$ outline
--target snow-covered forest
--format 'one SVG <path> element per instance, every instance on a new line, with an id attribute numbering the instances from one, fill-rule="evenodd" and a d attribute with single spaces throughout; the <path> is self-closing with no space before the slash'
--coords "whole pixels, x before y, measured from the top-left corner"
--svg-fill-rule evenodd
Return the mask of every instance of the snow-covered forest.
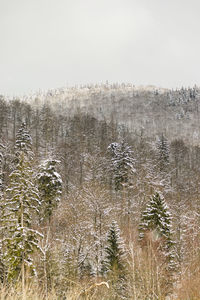
<path id="1" fill-rule="evenodd" d="M 136 300 L 177 299 L 200 299 L 200 131 L 200 90 L 197 86 L 178 90 L 159 89 L 151 86 L 138 88 L 130 84 L 107 84 L 93 85 L 53 90 L 19 98 L 10 99 L 0 95 L 0 274 L 2 299 L 19 299 L 26 294 L 28 299 L 132 299 Z"/>

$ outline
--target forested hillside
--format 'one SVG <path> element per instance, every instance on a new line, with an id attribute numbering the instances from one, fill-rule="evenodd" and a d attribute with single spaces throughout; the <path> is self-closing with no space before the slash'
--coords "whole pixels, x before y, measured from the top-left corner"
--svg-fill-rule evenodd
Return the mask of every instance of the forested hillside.
<path id="1" fill-rule="evenodd" d="M 22 299 L 21 292 L 29 299 L 146 299 L 200 299 L 199 285 L 200 281 L 200 193 L 199 189 L 200 175 L 200 89 L 196 87 L 178 90 L 158 89 L 154 87 L 137 88 L 132 85 L 118 84 L 104 84 L 54 90 L 25 97 L 10 99 L 0 96 L 0 247 L 0 278 L 2 286 L 2 299 Z M 10 287 L 8 292 L 6 286 Z"/>
<path id="2" fill-rule="evenodd" d="M 118 124 L 124 124 L 134 133 L 139 133 L 143 130 L 143 134 L 147 137 L 155 138 L 156 134 L 162 134 L 163 132 L 168 136 L 170 140 L 178 136 L 184 139 L 188 139 L 192 142 L 198 142 L 199 136 L 199 112 L 200 90 L 196 86 L 192 88 L 177 90 L 170 90 L 158 88 L 152 86 L 146 87 L 136 87 L 130 84 L 103 84 L 101 85 L 92 85 L 70 88 L 63 88 L 46 92 L 39 92 L 33 95 L 23 97 L 24 101 L 34 107 L 39 106 L 40 108 L 47 104 L 59 115 L 69 116 L 73 115 L 79 111 L 83 113 L 88 114 L 95 117 L 99 120 L 104 120 L 109 121 L 112 119 L 116 120 Z"/>

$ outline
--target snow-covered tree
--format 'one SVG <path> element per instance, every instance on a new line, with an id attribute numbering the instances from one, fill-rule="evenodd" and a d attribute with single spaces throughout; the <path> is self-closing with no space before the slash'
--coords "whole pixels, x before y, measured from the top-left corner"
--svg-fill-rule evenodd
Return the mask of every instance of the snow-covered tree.
<path id="1" fill-rule="evenodd" d="M 150 231 L 154 231 L 155 235 L 155 239 L 157 235 L 157 237 L 164 237 L 165 239 L 170 241 L 171 237 L 171 216 L 168 209 L 167 205 L 163 197 L 157 192 L 150 198 L 150 200 L 145 209 L 142 213 L 141 220 L 141 222 L 139 226 L 140 236 L 139 234 L 140 239 L 144 239 L 145 233 Z"/>
<path id="2" fill-rule="evenodd" d="M 169 147 L 168 140 L 164 137 L 163 133 L 159 138 L 156 144 L 158 153 L 157 152 L 157 157 L 160 171 L 166 171 L 167 168 L 169 164 Z"/>
<path id="3" fill-rule="evenodd" d="M 33 218 L 38 214 L 38 208 L 40 204 L 38 192 L 34 182 L 34 177 L 29 158 L 27 157 L 25 153 L 21 152 L 18 157 L 18 163 L 15 170 L 11 173 L 9 186 L 6 191 L 7 195 L 4 204 L 3 226 L 6 234 L 3 241 L 5 249 L 4 257 L 8 270 L 8 280 L 14 280 L 21 276 L 22 280 L 22 287 L 24 287 L 25 277 L 25 272 L 30 270 L 34 273 L 35 270 L 32 257 L 35 248 L 39 248 L 39 242 L 41 235 L 38 231 L 33 228 Z"/>
<path id="4" fill-rule="evenodd" d="M 107 234 L 106 244 L 105 251 L 105 257 L 102 263 L 102 270 L 103 272 L 110 281 L 113 289 L 118 296 L 125 298 L 125 295 L 127 295 L 126 280 L 126 254 L 124 244 L 122 239 L 120 235 L 120 230 L 117 223 L 114 220 L 111 224 Z"/>
<path id="5" fill-rule="evenodd" d="M 174 244 L 172 236 L 171 223 L 171 216 L 169 212 L 168 207 L 163 197 L 157 192 L 150 198 L 150 200 L 147 204 L 146 209 L 142 212 L 141 221 L 139 225 L 139 237 L 141 244 L 147 246 L 148 251 L 152 251 L 148 248 L 150 244 L 150 248 L 155 248 L 154 250 L 160 253 L 163 260 L 162 264 L 166 273 L 165 275 L 169 285 L 171 284 L 170 279 L 171 276 L 175 270 L 176 263 L 175 260 Z"/>
<path id="6" fill-rule="evenodd" d="M 120 230 L 116 222 L 114 221 L 113 221 L 108 231 L 107 236 L 105 251 L 105 257 L 103 262 L 103 266 L 104 270 L 108 273 L 115 273 L 119 275 L 124 274 L 125 266 L 125 252 L 123 242 L 120 235 Z"/>
<path id="7" fill-rule="evenodd" d="M 48 159 L 43 162 L 39 168 L 39 171 L 37 176 L 38 186 L 39 191 L 42 202 L 41 212 L 44 220 L 44 218 L 46 218 L 50 221 L 52 214 L 53 211 L 58 204 L 60 200 L 60 198 L 62 191 L 62 180 L 60 175 L 56 170 L 56 165 L 59 161 L 52 159 Z"/>
<path id="8" fill-rule="evenodd" d="M 19 153 L 24 152 L 27 156 L 32 150 L 32 139 L 30 134 L 26 127 L 26 123 L 24 122 L 23 122 L 16 135 L 15 150 L 16 154 L 19 155 Z"/>
<path id="9" fill-rule="evenodd" d="M 117 190 L 122 190 L 124 186 L 128 186 L 130 183 L 130 178 L 131 176 L 134 172 L 134 164 L 133 151 L 132 151 L 130 146 L 124 141 L 120 142 L 122 143 L 115 143 L 117 142 L 111 143 L 108 147 L 108 149 L 111 154 L 111 170 L 116 191 Z"/>

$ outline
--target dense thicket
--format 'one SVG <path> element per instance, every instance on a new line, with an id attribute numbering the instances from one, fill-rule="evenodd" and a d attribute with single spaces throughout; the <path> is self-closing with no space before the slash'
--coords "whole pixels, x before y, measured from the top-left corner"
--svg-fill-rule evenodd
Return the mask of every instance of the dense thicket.
<path id="1" fill-rule="evenodd" d="M 14 99 L 9 101 L 0 96 L 0 192 L 1 200 L 0 223 L 0 279 L 5 283 L 21 279 L 30 273 L 35 279 L 35 283 L 47 297 L 53 289 L 57 297 L 61 297 L 80 281 L 87 286 L 92 286 L 92 282 L 106 281 L 110 286 L 99 285 L 99 299 L 163 299 L 167 295 L 173 295 L 180 292 L 182 283 L 198 276 L 200 268 L 198 260 L 200 248 L 199 235 L 200 213 L 199 186 L 200 174 L 199 119 L 198 105 L 200 100 L 200 92 L 197 87 L 175 91 L 148 90 L 137 90 L 132 86 L 102 85 L 55 91 L 22 100 Z M 119 227 L 124 241 L 122 252 L 119 240 Z M 93 295 L 98 285 L 88 291 Z M 80 290 L 80 295 L 84 296 L 85 291 Z"/>

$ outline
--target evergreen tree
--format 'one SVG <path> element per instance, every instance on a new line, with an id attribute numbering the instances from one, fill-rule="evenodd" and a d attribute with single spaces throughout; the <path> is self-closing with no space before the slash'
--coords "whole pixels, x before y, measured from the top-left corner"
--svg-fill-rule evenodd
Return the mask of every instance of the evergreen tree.
<path id="1" fill-rule="evenodd" d="M 47 217 L 50 223 L 50 219 L 52 215 L 53 210 L 57 205 L 60 200 L 60 198 L 62 191 L 62 181 L 61 177 L 56 170 L 56 165 L 59 161 L 52 159 L 48 159 L 40 166 L 38 176 L 37 174 L 38 187 L 42 201 L 42 207 L 41 211 L 43 215 L 43 218 Z"/>
<path id="2" fill-rule="evenodd" d="M 120 235 L 120 230 L 116 222 L 114 221 L 113 221 L 109 229 L 107 236 L 107 245 L 105 249 L 105 257 L 104 264 L 106 272 L 115 272 L 119 273 L 124 270 L 124 259 L 125 253 L 123 248 L 123 244 Z"/>
<path id="3" fill-rule="evenodd" d="M 124 186 L 130 184 L 130 177 L 134 172 L 134 166 L 133 151 L 132 151 L 130 146 L 124 141 L 121 142 L 123 143 L 115 143 L 117 142 L 111 143 L 108 147 L 109 152 L 110 150 L 111 156 L 111 171 L 113 174 L 113 178 L 116 191 L 117 190 L 122 190 Z"/>
<path id="4" fill-rule="evenodd" d="M 163 197 L 162 198 L 158 192 L 156 192 L 150 199 L 145 210 L 143 211 L 139 228 L 140 232 L 140 239 L 144 238 L 145 232 L 155 230 L 157 235 L 167 238 L 171 237 L 171 217 L 169 211 L 168 213 L 168 208 Z"/>
<path id="5" fill-rule="evenodd" d="M 6 192 L 6 199 L 4 200 L 3 219 L 3 227 L 6 234 L 4 236 L 3 243 L 5 251 L 4 254 L 4 260 L 7 266 L 7 272 L 8 280 L 16 280 L 20 274 L 22 281 L 22 288 L 24 291 L 25 273 L 27 271 L 35 272 L 35 268 L 33 263 L 32 256 L 35 248 L 39 248 L 39 242 L 41 235 L 38 231 L 33 228 L 33 222 L 39 211 L 38 209 L 40 204 L 38 190 L 35 184 L 32 164 L 33 160 L 32 159 L 33 155 L 31 150 L 32 140 L 30 135 L 26 128 L 26 124 L 24 122 L 18 131 L 16 136 L 15 151 L 16 157 L 17 157 L 14 171 L 9 175 L 10 182 Z"/>
<path id="6" fill-rule="evenodd" d="M 158 160 L 159 168 L 161 172 L 166 170 L 169 164 L 169 145 L 167 140 L 164 136 L 163 133 L 159 139 L 158 138 L 157 145 L 156 144 L 158 152 L 157 156 Z"/>
<path id="7" fill-rule="evenodd" d="M 141 218 L 141 222 L 139 226 L 139 238 L 142 244 L 148 246 L 147 242 L 149 241 L 152 246 L 154 246 L 157 251 L 163 254 L 162 257 L 163 257 L 166 273 L 166 279 L 168 286 L 172 283 L 169 279 L 174 272 L 176 263 L 175 262 L 174 247 L 174 243 L 172 239 L 171 222 L 171 216 L 168 210 L 167 204 L 162 196 L 157 192 L 150 198 L 150 200 L 147 204 L 146 208 L 143 212 Z"/>
<path id="8" fill-rule="evenodd" d="M 116 294 L 121 297 L 126 297 L 127 295 L 126 280 L 126 263 L 125 259 L 126 255 L 124 248 L 123 242 L 120 235 L 120 230 L 116 222 L 114 221 L 113 221 L 108 231 L 107 236 L 107 244 L 105 248 L 105 257 L 103 261 L 102 268 L 103 271 L 111 282 L 113 288 Z M 117 295 L 116 299 L 118 299 Z"/>
<path id="9" fill-rule="evenodd" d="M 26 128 L 26 124 L 27 123 L 23 122 L 16 135 L 15 150 L 16 155 L 18 155 L 22 152 L 23 152 L 27 155 L 31 153 L 32 149 L 32 139 L 30 135 L 28 130 Z"/>
<path id="10" fill-rule="evenodd" d="M 34 183 L 33 171 L 32 170 L 29 158 L 22 152 L 21 152 L 18 158 L 19 160 L 15 170 L 10 174 L 10 184 L 7 190 L 7 198 L 5 202 L 4 216 L 3 219 L 4 228 L 6 232 L 6 237 L 4 238 L 5 252 L 5 258 L 8 269 L 8 280 L 15 280 L 21 273 L 22 281 L 22 288 L 24 285 L 26 270 L 36 271 L 33 264 L 32 255 L 35 248 L 39 248 L 39 240 L 41 235 L 38 231 L 33 229 L 33 218 L 38 212 L 38 208 L 40 203 L 37 189 Z"/>

